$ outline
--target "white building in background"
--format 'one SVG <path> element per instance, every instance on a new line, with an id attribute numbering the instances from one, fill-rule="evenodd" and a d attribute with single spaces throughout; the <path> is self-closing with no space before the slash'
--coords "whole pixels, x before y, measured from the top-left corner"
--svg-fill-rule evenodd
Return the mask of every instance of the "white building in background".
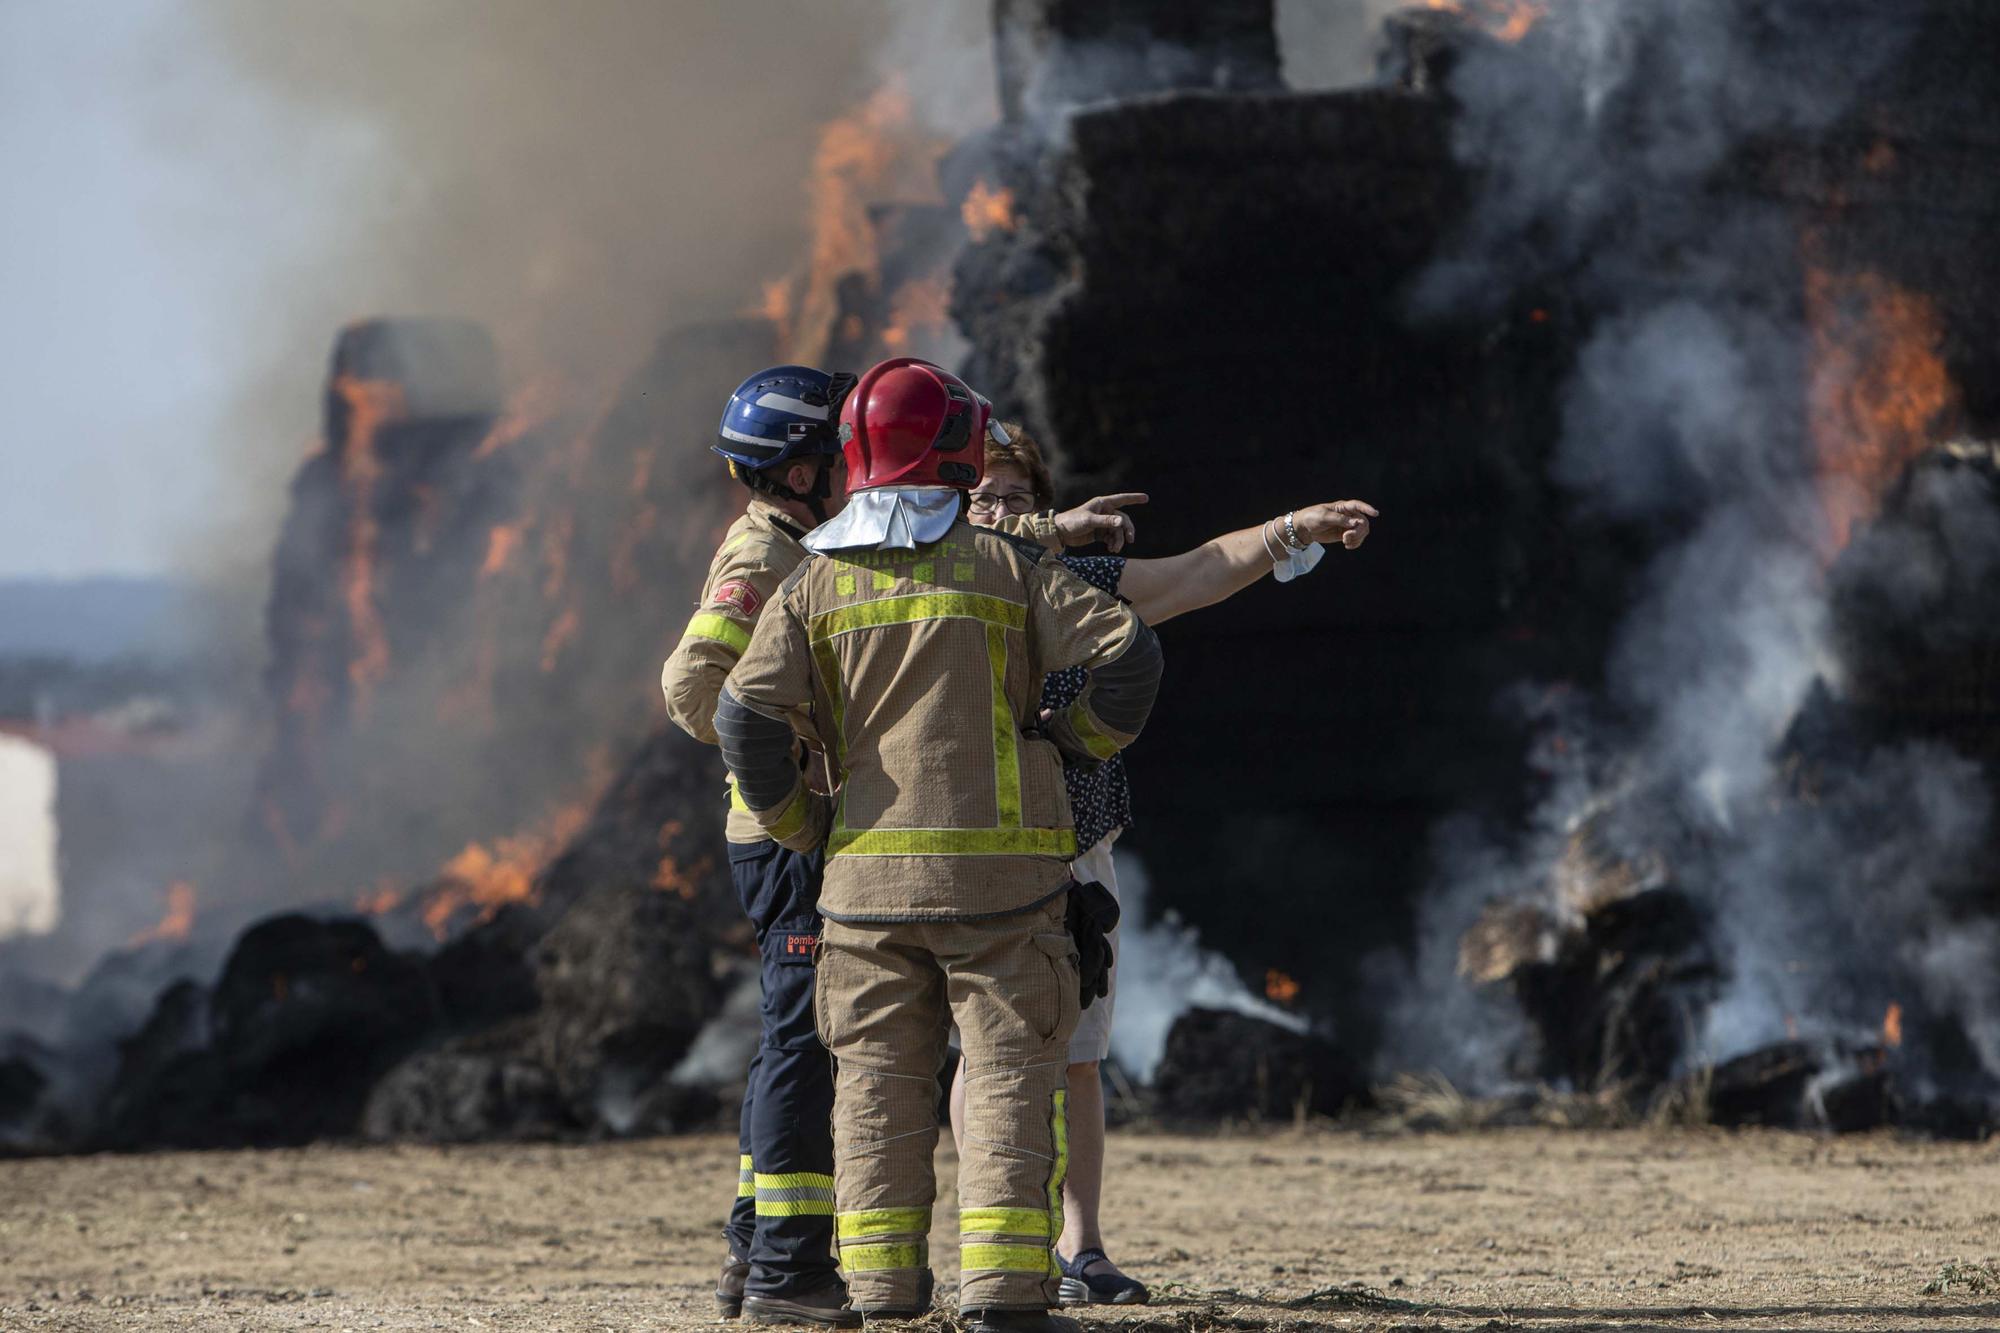
<path id="1" fill-rule="evenodd" d="M 57 763 L 52 751 L 18 736 L 0 733 L 0 939 L 22 934 L 44 934 L 54 929 L 60 916 L 60 885 L 58 873 L 58 829 L 56 817 Z"/>

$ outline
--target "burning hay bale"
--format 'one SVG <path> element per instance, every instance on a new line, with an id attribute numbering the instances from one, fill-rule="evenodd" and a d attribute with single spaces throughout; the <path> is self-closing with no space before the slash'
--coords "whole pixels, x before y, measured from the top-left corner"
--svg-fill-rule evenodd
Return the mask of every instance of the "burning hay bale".
<path id="1" fill-rule="evenodd" d="M 1516 1075 L 1584 1092 L 1622 1089 L 1643 1099 L 1674 1076 L 1683 1066 L 1720 977 L 1706 915 L 1692 899 L 1670 884 L 1662 855 L 1650 849 L 1629 855 L 1616 849 L 1622 807 L 1603 802 L 1573 829 L 1551 871 L 1545 897 L 1491 904 L 1459 941 L 1458 974 L 1476 986 L 1504 985 L 1530 1024 L 1536 1049 L 1518 1053 Z"/>

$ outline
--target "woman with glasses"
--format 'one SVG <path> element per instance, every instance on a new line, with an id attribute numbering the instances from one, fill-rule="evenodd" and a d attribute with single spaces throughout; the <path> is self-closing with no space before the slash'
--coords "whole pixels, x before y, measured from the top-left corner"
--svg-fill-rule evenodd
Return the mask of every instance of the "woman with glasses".
<path id="1" fill-rule="evenodd" d="M 1287 583 L 1316 565 L 1324 543 L 1356 549 L 1367 539 L 1376 510 L 1362 501 L 1315 504 L 1215 538 L 1181 555 L 1156 559 L 1060 555 L 1061 562 L 1085 581 L 1126 600 L 1149 626 L 1221 601 L 1272 573 Z M 1085 1009 L 1068 1053 L 1069 1162 L 1063 1200 L 1063 1232 L 1057 1240 L 1062 1304 L 1144 1304 L 1149 1298 L 1147 1287 L 1122 1273 L 1104 1252 L 1099 1220 L 1105 1136 L 1104 1107 L 1098 1066 L 1109 1050 L 1116 975 L 1114 964 L 1111 992 Z M 970 523 L 992 527 L 1006 518 L 1054 507 L 1051 474 L 1035 441 L 1017 423 L 997 423 L 987 442 L 984 479 L 968 498 Z M 1118 893 L 1111 848 L 1131 820 L 1129 790 L 1122 759 L 1114 758 L 1093 770 L 1064 769 L 1079 849 L 1073 875 Z M 1048 676 L 1041 703 L 1044 711 L 1067 708 L 1087 684 L 1087 673 L 1077 668 Z M 950 1097 L 954 1136 L 963 1135 L 963 1066 Z M 1105 543 L 1115 552 L 1123 547 L 1116 533 Z M 1136 504 L 1143 496 L 1119 496 L 1120 501 Z"/>

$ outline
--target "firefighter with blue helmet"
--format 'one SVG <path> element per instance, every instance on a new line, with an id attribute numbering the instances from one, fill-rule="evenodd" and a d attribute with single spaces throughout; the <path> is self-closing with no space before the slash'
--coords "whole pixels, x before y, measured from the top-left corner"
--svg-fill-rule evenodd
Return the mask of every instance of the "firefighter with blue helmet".
<path id="1" fill-rule="evenodd" d="M 771 1322 L 851 1327 L 857 1323 L 833 1257 L 832 1074 L 830 1058 L 815 1033 L 812 1001 L 821 854 L 788 850 L 765 834 L 732 788 L 726 831 L 730 876 L 759 943 L 763 989 L 760 1043 L 751 1063 L 740 1119 L 738 1184 L 725 1234 L 728 1251 L 715 1294 L 720 1314 Z M 712 560 L 697 609 L 663 671 L 662 683 L 671 720 L 700 741 L 715 744 L 714 715 L 723 683 L 748 643 L 760 612 L 806 555 L 802 537 L 830 516 L 841 457 L 834 426 L 840 396 L 851 378 L 787 364 L 753 374 L 729 396 L 713 448 L 752 494 Z M 800 746 L 796 759 L 809 768 L 814 758 Z"/>

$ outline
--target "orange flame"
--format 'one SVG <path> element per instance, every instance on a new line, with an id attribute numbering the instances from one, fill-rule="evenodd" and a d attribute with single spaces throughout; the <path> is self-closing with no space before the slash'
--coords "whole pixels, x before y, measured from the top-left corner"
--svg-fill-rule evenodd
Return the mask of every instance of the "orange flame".
<path id="1" fill-rule="evenodd" d="M 781 347 L 790 345 L 793 332 L 793 300 L 792 285 L 789 280 L 780 278 L 763 283 L 761 300 L 750 312 L 769 320 L 774 326 L 778 342 Z"/>
<path id="2" fill-rule="evenodd" d="M 394 910 L 402 903 L 403 893 L 391 883 L 383 880 L 372 890 L 363 890 L 356 898 L 356 910 L 366 915 L 381 916 Z"/>
<path id="3" fill-rule="evenodd" d="M 346 438 L 338 443 L 342 480 L 348 493 L 349 521 L 343 592 L 353 646 L 348 668 L 357 710 L 365 713 L 373 686 L 385 677 L 391 659 L 387 639 L 376 601 L 378 527 L 374 514 L 374 491 L 382 471 L 375 449 L 376 435 L 383 425 L 401 418 L 406 413 L 402 387 L 394 382 L 339 375 L 333 380 L 332 391 L 346 401 L 348 414 Z"/>
<path id="4" fill-rule="evenodd" d="M 997 231 L 1012 232 L 1017 226 L 1013 190 L 1003 187 L 993 188 L 983 178 L 976 180 L 961 206 L 961 215 L 970 237 L 975 243 L 985 241 Z"/>
<path id="5" fill-rule="evenodd" d="M 1549 13 L 1546 0 L 1423 0 L 1426 8 L 1460 14 L 1475 22 L 1491 35 L 1504 42 L 1513 43 L 1520 41 Z"/>
<path id="6" fill-rule="evenodd" d="M 1881 1029 L 1884 1045 L 1891 1049 L 1899 1048 L 1903 1043 L 1903 1010 L 1899 1003 L 1891 1002 L 1887 1008 Z"/>
<path id="7" fill-rule="evenodd" d="M 480 571 L 480 578 L 488 578 L 503 572 L 510 563 L 523 535 L 524 523 L 517 522 L 510 524 L 497 524 L 490 530 L 487 552 Z"/>
<path id="8" fill-rule="evenodd" d="M 1817 266 L 1808 268 L 1805 295 L 1812 356 L 1808 390 L 1808 416 L 1832 554 L 1844 549 L 1856 524 L 1873 518 L 1889 485 L 1917 455 L 1947 432 L 1960 404 L 1942 357 L 1943 325 L 1934 302 L 1873 272 L 1837 273 Z"/>
<path id="9" fill-rule="evenodd" d="M 839 306 L 838 285 L 849 274 L 861 274 L 872 292 L 880 287 L 879 237 L 871 208 L 890 198 L 918 203 L 939 203 L 935 166 L 949 143 L 922 130 L 914 119 L 911 100 L 900 82 L 891 79 L 854 110 L 823 126 L 811 169 L 807 195 L 812 236 L 803 273 L 763 284 L 761 303 L 752 311 L 774 321 L 786 356 L 816 364 L 824 353 Z"/>
<path id="10" fill-rule="evenodd" d="M 580 627 L 580 614 L 574 606 L 570 606 L 551 624 L 543 640 L 540 663 L 540 670 L 545 674 L 553 673 L 563 651 L 575 637 Z"/>
<path id="11" fill-rule="evenodd" d="M 195 916 L 197 896 L 195 886 L 187 881 L 175 881 L 166 888 L 167 907 L 162 919 L 154 925 L 132 936 L 128 942 L 128 947 L 136 947 L 156 941 L 177 941 L 185 939 L 189 935 Z"/>
<path id="12" fill-rule="evenodd" d="M 910 281 L 898 289 L 892 301 L 888 326 L 879 334 L 883 345 L 892 353 L 903 353 L 914 332 L 923 332 L 937 337 L 948 329 L 950 290 L 948 281 L 944 276 L 932 275 Z"/>
<path id="13" fill-rule="evenodd" d="M 1301 990 L 1300 983 L 1287 974 L 1277 969 L 1267 970 L 1265 991 L 1268 999 L 1279 1004 L 1288 1005 L 1295 1001 Z"/>
<path id="14" fill-rule="evenodd" d="M 535 879 L 546 862 L 582 828 L 588 817 L 588 806 L 581 802 L 558 810 L 539 830 L 497 839 L 491 848 L 473 841 L 442 866 L 443 882 L 427 897 L 421 917 L 437 939 L 446 939 L 450 924 L 463 907 L 478 907 L 477 922 L 489 921 L 505 904 L 535 901 Z"/>

